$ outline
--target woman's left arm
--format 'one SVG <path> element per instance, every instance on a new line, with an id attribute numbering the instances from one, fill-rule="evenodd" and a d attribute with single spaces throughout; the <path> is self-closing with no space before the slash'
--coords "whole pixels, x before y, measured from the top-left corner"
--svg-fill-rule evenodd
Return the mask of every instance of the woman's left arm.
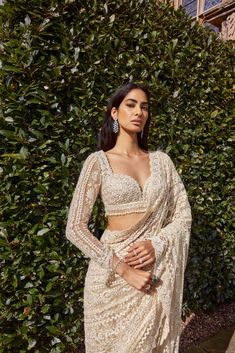
<path id="1" fill-rule="evenodd" d="M 159 252 L 159 260 L 169 246 L 173 246 L 175 241 L 179 240 L 186 250 L 185 253 L 186 259 L 188 255 L 188 251 L 192 221 L 191 205 L 190 206 L 186 190 L 183 182 L 175 167 L 173 162 L 169 156 L 165 154 L 167 165 L 166 163 L 172 182 L 172 199 L 170 221 L 167 225 L 160 230 L 158 234 L 154 235 L 152 239 L 152 243 L 155 249 L 156 255 L 158 251 L 159 245 L 163 250 Z"/>
<path id="2" fill-rule="evenodd" d="M 182 244 L 183 241 L 186 249 L 185 254 L 187 258 L 192 219 L 191 208 L 188 199 L 185 187 L 170 157 L 165 152 L 164 154 L 166 161 L 166 167 L 169 174 L 169 180 L 171 181 L 172 189 L 172 202 L 170 206 L 171 213 L 170 218 L 170 222 L 165 226 L 161 230 L 146 241 L 137 242 L 128 249 L 131 253 L 135 252 L 140 254 L 134 258 L 128 255 L 127 260 L 132 259 L 126 262 L 130 265 L 132 265 L 137 268 L 141 268 L 148 264 L 153 262 L 153 250 L 154 248 L 155 262 L 159 263 L 162 257 L 166 252 L 169 246 L 173 246 L 173 242 L 178 238 Z M 138 256 L 141 257 L 144 253 L 147 254 L 145 258 L 149 257 L 149 261 L 140 265 Z M 149 240 L 151 240 L 151 244 L 149 244 Z"/>

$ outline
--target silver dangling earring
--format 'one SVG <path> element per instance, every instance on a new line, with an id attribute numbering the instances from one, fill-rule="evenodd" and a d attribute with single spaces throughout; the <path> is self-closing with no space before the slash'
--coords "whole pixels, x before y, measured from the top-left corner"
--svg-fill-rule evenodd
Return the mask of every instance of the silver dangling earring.
<path id="1" fill-rule="evenodd" d="M 114 133 L 116 133 L 114 134 L 118 133 L 119 129 L 119 126 L 118 119 L 114 119 L 113 122 L 112 128 Z"/>
<path id="2" fill-rule="evenodd" d="M 143 138 L 144 130 L 142 130 L 141 133 L 141 140 Z"/>

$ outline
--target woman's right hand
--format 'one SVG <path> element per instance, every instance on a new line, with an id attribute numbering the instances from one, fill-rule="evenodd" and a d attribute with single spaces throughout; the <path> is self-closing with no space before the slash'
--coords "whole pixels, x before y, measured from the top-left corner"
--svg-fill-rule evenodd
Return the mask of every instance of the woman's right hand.
<path id="1" fill-rule="evenodd" d="M 150 285 L 152 279 L 151 274 L 150 272 L 139 269 L 132 268 L 132 267 L 124 263 L 122 265 L 117 272 L 125 281 L 133 287 L 141 291 L 147 292 L 146 291 L 146 286 Z"/>

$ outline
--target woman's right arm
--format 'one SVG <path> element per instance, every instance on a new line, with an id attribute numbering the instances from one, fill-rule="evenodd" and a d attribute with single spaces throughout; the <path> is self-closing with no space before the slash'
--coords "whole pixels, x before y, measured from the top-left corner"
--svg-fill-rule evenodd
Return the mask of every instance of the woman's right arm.
<path id="1" fill-rule="evenodd" d="M 88 229 L 88 224 L 95 201 L 98 195 L 101 183 L 101 171 L 96 156 L 92 152 L 84 162 L 77 183 L 72 199 L 69 210 L 66 228 L 66 237 L 88 257 L 96 261 L 104 268 L 111 269 L 113 264 L 112 263 L 114 254 L 112 249 L 97 239 Z"/>
<path id="2" fill-rule="evenodd" d="M 68 214 L 66 229 L 66 237 L 88 257 L 92 259 L 110 271 L 115 267 L 119 259 L 111 248 L 99 241 L 88 229 L 88 224 L 94 204 L 99 192 L 101 184 L 101 170 L 97 159 L 93 153 L 87 157 L 84 163 L 73 195 Z M 126 280 L 129 284 L 138 289 L 142 289 L 149 280 L 149 273 L 141 270 L 132 269 L 130 266 L 123 262 L 118 266 L 117 273 Z"/>

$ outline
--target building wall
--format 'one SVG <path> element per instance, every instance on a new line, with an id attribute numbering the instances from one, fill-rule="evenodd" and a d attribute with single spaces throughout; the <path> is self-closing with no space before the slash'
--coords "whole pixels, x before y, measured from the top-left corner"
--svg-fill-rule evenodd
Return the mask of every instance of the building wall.
<path id="1" fill-rule="evenodd" d="M 199 21 L 200 24 L 211 27 L 215 32 L 218 32 L 220 37 L 224 40 L 231 40 L 235 46 L 235 0 L 172 0 L 175 10 L 180 6 L 184 7 L 185 11 L 194 18 Z"/>
<path id="2" fill-rule="evenodd" d="M 235 45 L 235 12 L 234 12 L 226 18 L 227 19 L 222 22 L 221 35 L 221 37 L 226 40 L 231 40 Z"/>

